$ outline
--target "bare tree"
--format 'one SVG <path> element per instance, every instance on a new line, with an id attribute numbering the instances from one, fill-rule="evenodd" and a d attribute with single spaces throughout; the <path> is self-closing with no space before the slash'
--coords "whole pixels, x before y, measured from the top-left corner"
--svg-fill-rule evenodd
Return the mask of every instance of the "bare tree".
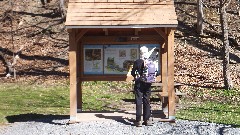
<path id="1" fill-rule="evenodd" d="M 45 0 L 41 0 L 42 5 L 45 6 Z M 50 0 L 47 0 L 47 3 L 50 3 Z"/>
<path id="2" fill-rule="evenodd" d="M 223 71 L 224 83 L 225 89 L 229 89 L 228 90 L 232 88 L 233 87 L 232 85 L 232 81 L 230 76 L 230 72 L 229 57 L 229 53 L 230 49 L 229 48 L 228 31 L 228 24 L 227 20 L 226 8 L 231 1 L 232 0 L 220 0 L 220 19 L 222 31 L 223 50 Z"/>
<path id="3" fill-rule="evenodd" d="M 202 0 L 197 0 L 197 30 L 198 34 L 202 35 L 203 33 L 203 26 L 204 28 L 203 23 L 203 14 L 204 16 L 203 11 L 203 5 Z"/>
<path id="4" fill-rule="evenodd" d="M 11 15 L 8 16 L 10 16 L 9 19 L 10 17 L 11 27 L 11 41 L 13 48 L 13 52 L 15 50 L 14 42 L 14 38 L 13 25 L 13 1 L 11 0 L 9 2 L 11 9 L 10 8 L 11 12 Z M 13 73 L 14 74 L 14 78 L 16 78 L 16 71 L 14 66 L 16 63 L 15 54 L 13 53 L 13 60 L 11 64 L 11 62 L 7 62 L 7 64 L 9 71 L 8 69 L 9 74 L 8 72 L 7 77 Z"/>
<path id="5" fill-rule="evenodd" d="M 60 1 L 59 5 L 59 9 L 62 17 L 64 20 L 66 17 L 66 13 L 67 11 L 66 10 L 67 6 L 66 6 L 68 2 L 68 0 L 60 0 L 59 3 Z"/>
<path id="6" fill-rule="evenodd" d="M 1 21 L 6 21 L 6 20 L 10 21 L 10 32 L 11 40 L 10 45 L 12 46 L 11 53 L 12 51 L 12 55 L 10 59 L 7 55 L 7 54 L 3 53 L 5 52 L 3 51 L 0 52 L 0 56 L 1 56 L 6 67 L 6 77 L 14 76 L 15 79 L 16 77 L 16 69 L 15 69 L 17 62 L 19 58 L 19 55 L 22 51 L 24 47 L 24 45 L 23 45 L 18 49 L 15 47 L 14 42 L 14 23 L 15 19 L 13 13 L 14 4 L 14 0 L 13 0 L 6 1 L 9 3 L 9 7 L 4 13 L 4 15 Z"/>
<path id="7" fill-rule="evenodd" d="M 66 15 L 66 7 L 68 6 L 66 6 L 69 0 L 58 0 L 58 3 L 57 1 L 59 8 L 58 12 L 60 13 L 62 18 L 65 19 Z M 52 1 L 50 0 L 41 0 L 41 2 L 43 6 L 44 8 L 47 1 L 48 4 L 49 3 Z"/>
<path id="8" fill-rule="evenodd" d="M 238 13 L 240 17 L 240 0 L 236 0 L 239 6 L 238 7 Z"/>

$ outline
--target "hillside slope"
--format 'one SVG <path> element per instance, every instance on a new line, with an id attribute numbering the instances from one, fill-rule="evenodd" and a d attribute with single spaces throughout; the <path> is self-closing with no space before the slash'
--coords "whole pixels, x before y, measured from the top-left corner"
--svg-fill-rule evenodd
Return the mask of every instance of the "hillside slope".
<path id="1" fill-rule="evenodd" d="M 0 12 L 2 21 L 1 24 L 1 31 L 0 36 L 2 40 L 0 42 L 1 46 L 0 49 L 11 63 L 13 52 L 17 52 L 21 48 L 23 47 L 16 65 L 17 75 L 17 80 L 21 81 L 26 79 L 31 81 L 39 80 L 43 81 L 52 80 L 56 80 L 68 77 L 68 34 L 65 29 L 64 23 L 58 10 L 57 0 L 50 2 L 46 7 L 42 7 L 41 2 L 38 0 L 29 1 L 27 0 L 20 1 L 22 2 L 16 1 L 14 4 L 13 13 L 14 21 L 13 23 L 14 41 L 12 45 L 11 38 L 11 27 L 10 19 L 7 17 L 4 18 L 4 14 L 6 14 L 7 10 Z M 6 68 L 5 64 L 3 60 L 1 60 L 0 63 L 1 64 L 0 69 L 1 79 L 7 81 L 12 80 L 4 78 L 6 74 Z M 10 8 L 7 1 L 2 1 L 0 5 L 6 9 Z"/>
<path id="2" fill-rule="evenodd" d="M 6 78 L 6 61 L 12 62 L 12 58 L 13 52 L 19 52 L 19 58 L 16 65 L 17 77 L 17 81 L 23 82 L 27 80 L 30 82 L 45 83 L 50 82 L 50 83 L 68 79 L 69 75 L 68 66 L 68 34 L 66 30 L 60 14 L 58 10 L 57 0 L 53 0 L 46 7 L 42 7 L 40 0 L 34 0 L 30 1 L 26 0 L 19 1 L 15 0 L 13 7 L 13 14 L 7 10 L 11 8 L 8 1 L 0 1 L 0 28 L 0 52 L 5 57 L 5 61 L 0 55 L 0 81 L 3 82 L 15 81 L 12 77 Z M 175 33 L 175 80 L 189 86 L 210 87 L 222 87 L 223 85 L 222 69 L 221 48 L 222 44 L 220 40 L 220 31 L 219 14 L 216 7 L 217 3 L 205 3 L 206 7 L 204 11 L 206 13 L 204 35 L 200 37 L 196 34 L 196 2 L 192 0 L 176 0 L 175 5 L 179 23 L 178 27 Z M 231 52 L 230 56 L 231 62 L 231 76 L 236 87 L 240 87 L 240 34 L 240 26 L 238 12 L 234 1 L 228 10 L 231 45 Z M 13 18 L 13 37 L 14 41 L 12 44 L 11 27 L 11 23 L 10 18 Z"/>
<path id="3" fill-rule="evenodd" d="M 204 31 L 204 35 L 200 37 L 196 34 L 196 23 L 197 19 L 196 8 L 196 1 L 190 0 L 187 1 L 179 0 L 175 2 L 176 11 L 178 16 L 179 25 L 175 34 L 176 44 L 176 51 L 175 49 L 176 57 L 176 66 L 175 70 L 176 74 L 176 81 L 183 82 L 191 86 L 212 87 L 223 87 L 222 64 L 222 52 L 221 31 L 218 8 L 219 3 L 214 2 L 208 3 L 204 2 L 204 15 L 205 13 L 204 22 L 205 27 Z M 240 84 L 240 34 L 240 16 L 238 16 L 237 4 L 232 0 L 232 2 L 227 9 L 227 11 L 229 18 L 228 22 L 229 26 L 230 52 L 231 76 L 234 84 L 238 88 Z"/>

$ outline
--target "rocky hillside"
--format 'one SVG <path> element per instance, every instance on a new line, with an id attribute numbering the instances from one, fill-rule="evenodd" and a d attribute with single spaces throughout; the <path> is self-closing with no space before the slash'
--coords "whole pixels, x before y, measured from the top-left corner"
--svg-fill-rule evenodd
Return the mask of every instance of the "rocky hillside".
<path id="1" fill-rule="evenodd" d="M 68 66 L 68 34 L 65 28 L 64 23 L 58 10 L 58 0 L 53 0 L 45 6 L 42 5 L 40 0 L 21 0 L 23 1 L 13 0 L 13 12 L 11 12 L 11 5 L 9 4 L 9 0 L 1 0 L 0 3 L 0 75 L 1 82 L 18 81 L 25 81 L 41 83 L 44 82 L 50 82 L 50 83 L 68 79 L 69 75 Z M 222 66 L 222 57 L 221 48 L 222 48 L 219 17 L 218 7 L 219 3 L 213 1 L 211 2 L 204 2 L 204 14 L 205 12 L 204 22 L 205 26 L 204 33 L 200 38 L 196 33 L 196 0 L 175 0 L 175 5 L 179 23 L 178 27 L 175 33 L 175 57 L 175 80 L 189 86 L 210 87 L 223 87 Z M 240 85 L 240 17 L 237 9 L 238 5 L 233 0 L 227 11 L 229 18 L 229 26 L 231 50 L 230 58 L 231 62 L 231 75 L 234 86 L 239 87 Z M 16 80 L 11 77 L 6 77 L 7 73 L 6 69 L 8 62 L 13 63 L 13 52 L 17 61 L 15 65 L 17 78 Z"/>

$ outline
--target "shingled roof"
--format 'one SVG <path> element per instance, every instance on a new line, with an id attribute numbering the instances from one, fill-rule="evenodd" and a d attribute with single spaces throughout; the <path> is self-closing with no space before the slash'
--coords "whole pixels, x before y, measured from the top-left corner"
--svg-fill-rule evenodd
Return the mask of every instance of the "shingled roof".
<path id="1" fill-rule="evenodd" d="M 155 0 L 148 1 L 136 0 L 69 0 L 67 15 L 66 22 L 65 24 L 67 28 L 134 28 L 167 27 L 177 27 L 177 18 L 176 14 L 173 0 L 159 0 L 161 1 Z"/>

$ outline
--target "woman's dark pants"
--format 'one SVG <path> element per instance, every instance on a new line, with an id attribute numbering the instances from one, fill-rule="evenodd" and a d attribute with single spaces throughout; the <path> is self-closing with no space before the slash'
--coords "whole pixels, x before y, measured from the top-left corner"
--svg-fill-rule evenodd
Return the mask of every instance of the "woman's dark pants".
<path id="1" fill-rule="evenodd" d="M 143 121 L 148 121 L 151 115 L 150 104 L 151 87 L 151 83 L 147 83 L 140 81 L 135 81 L 134 89 L 135 93 L 136 112 L 136 120 L 137 122 L 141 121 L 142 109 L 143 106 Z"/>

